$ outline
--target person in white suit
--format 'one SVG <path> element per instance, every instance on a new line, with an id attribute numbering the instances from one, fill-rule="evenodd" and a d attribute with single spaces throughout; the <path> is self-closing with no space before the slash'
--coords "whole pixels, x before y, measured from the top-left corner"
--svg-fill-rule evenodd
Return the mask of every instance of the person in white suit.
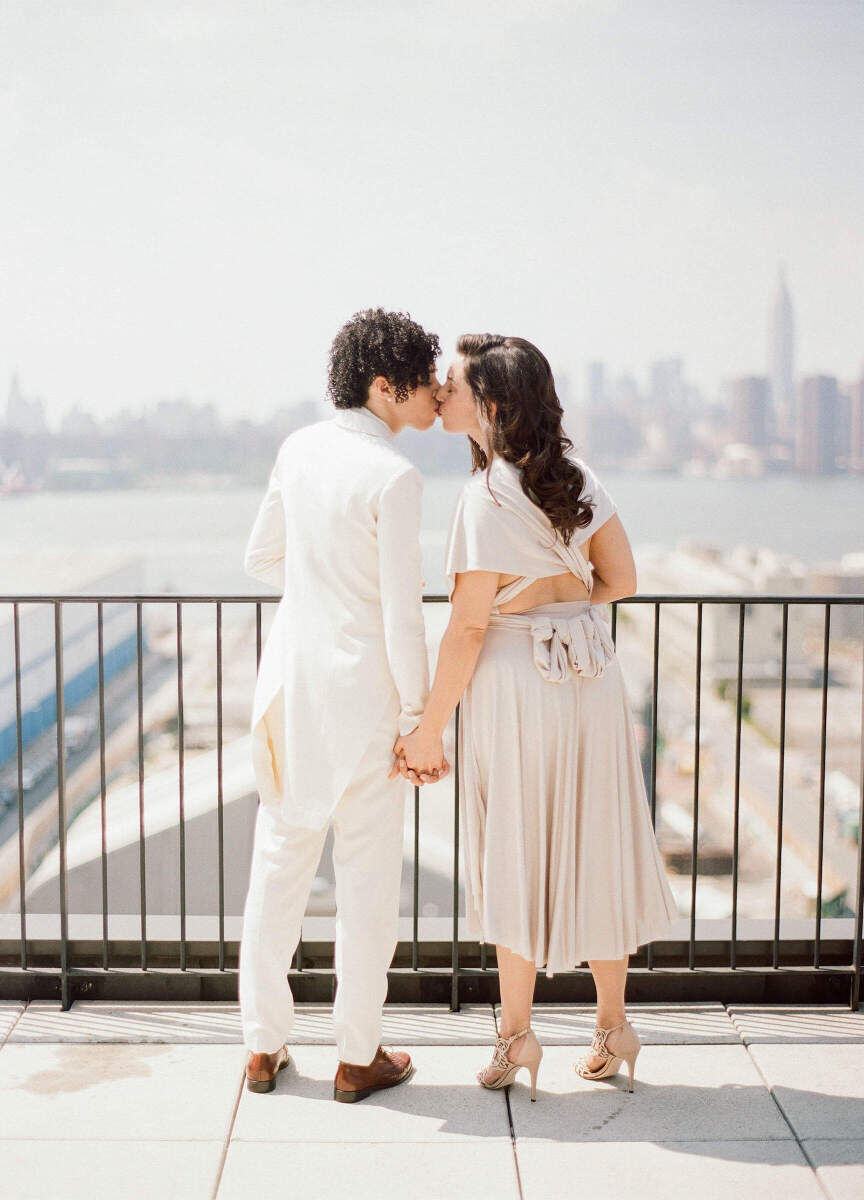
<path id="1" fill-rule="evenodd" d="M 424 774 L 400 772 L 392 750 L 397 739 L 417 728 L 429 693 L 429 673 L 423 614 L 419 534 L 423 480 L 419 470 L 395 447 L 395 436 L 406 426 L 428 430 L 436 419 L 438 339 L 404 314 L 374 309 L 357 313 L 342 328 L 331 346 L 328 390 L 336 415 L 294 431 L 282 441 L 244 555 L 246 573 L 283 591 L 260 660 L 251 718 L 252 760 L 260 798 L 240 948 L 238 989 L 250 1091 L 270 1091 L 289 1058 L 286 1041 L 294 1022 L 293 998 L 287 975 L 300 936 L 302 918 L 329 824 L 333 824 L 337 916 L 333 954 L 337 985 L 333 1016 L 339 1061 L 333 1097 L 349 1102 L 403 1081 L 412 1072 L 409 1055 L 380 1046 L 387 971 L 396 948 L 403 845 L 404 777 L 419 785 L 444 777 L 449 768 L 442 748 Z"/>

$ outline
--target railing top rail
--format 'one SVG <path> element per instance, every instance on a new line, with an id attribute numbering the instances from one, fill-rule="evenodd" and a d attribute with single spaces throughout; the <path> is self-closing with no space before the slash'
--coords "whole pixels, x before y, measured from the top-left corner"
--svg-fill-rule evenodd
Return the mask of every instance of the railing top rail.
<path id="1" fill-rule="evenodd" d="M 0 593 L 0 603 L 130 603 L 253 603 L 261 602 L 278 603 L 282 596 L 276 593 L 260 594 L 254 593 L 224 594 L 146 593 L 68 594 L 34 593 Z M 804 594 L 724 593 L 716 594 L 694 593 L 639 593 L 616 600 L 615 604 L 691 604 L 695 603 L 716 604 L 779 604 L 852 605 L 864 603 L 864 593 L 842 594 Z M 423 601 L 429 603 L 448 603 L 446 594 L 424 594 Z"/>

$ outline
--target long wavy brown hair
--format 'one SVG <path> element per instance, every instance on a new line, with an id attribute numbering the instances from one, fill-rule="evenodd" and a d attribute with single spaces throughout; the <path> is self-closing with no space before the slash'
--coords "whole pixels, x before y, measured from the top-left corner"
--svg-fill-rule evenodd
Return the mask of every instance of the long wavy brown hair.
<path id="1" fill-rule="evenodd" d="M 590 523 L 594 504 L 582 496 L 586 475 L 565 453 L 574 446 L 562 429 L 563 410 L 556 392 L 550 363 L 537 347 L 523 338 L 489 334 L 464 334 L 457 340 L 457 352 L 464 357 L 464 375 L 487 422 L 490 451 L 519 467 L 521 487 L 526 496 L 542 509 L 568 546 L 574 531 Z M 491 459 L 469 434 L 473 472 L 485 470 L 488 487 Z M 491 402 L 497 407 L 493 418 Z"/>

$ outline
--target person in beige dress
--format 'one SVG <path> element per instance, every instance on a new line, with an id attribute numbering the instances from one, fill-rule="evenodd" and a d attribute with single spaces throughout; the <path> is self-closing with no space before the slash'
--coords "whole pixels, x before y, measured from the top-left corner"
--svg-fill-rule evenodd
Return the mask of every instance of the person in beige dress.
<path id="1" fill-rule="evenodd" d="M 459 700 L 460 820 L 463 836 L 468 934 L 496 947 L 503 1014 L 492 1060 L 477 1078 L 487 1088 L 506 1087 L 523 1066 L 530 1074 L 532 1100 L 543 1051 L 530 1024 L 537 968 L 551 975 L 588 962 L 597 990 L 596 1027 L 590 1050 L 574 1066 L 585 1079 L 605 1078 L 627 1060 L 630 1092 L 640 1041 L 624 1011 L 628 959 L 641 945 L 666 935 L 678 913 L 653 828 L 624 680 L 602 606 L 637 591 L 634 558 L 614 501 L 562 430 L 562 413 L 549 363 L 533 343 L 515 337 L 464 335 L 436 400 L 445 431 L 469 435 L 473 472 L 460 494 L 449 533 L 445 560 L 452 614 L 442 640 L 432 689 L 418 729 L 395 742 L 393 771 L 431 774 L 442 758 L 443 731 Z"/>

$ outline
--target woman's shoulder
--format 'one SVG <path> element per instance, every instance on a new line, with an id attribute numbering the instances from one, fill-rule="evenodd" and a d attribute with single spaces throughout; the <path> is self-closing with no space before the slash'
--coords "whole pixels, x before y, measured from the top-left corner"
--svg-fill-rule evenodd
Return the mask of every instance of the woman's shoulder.
<path id="1" fill-rule="evenodd" d="M 500 512 L 503 507 L 521 510 L 527 507 L 535 508 L 522 487 L 522 470 L 510 461 L 496 455 L 488 469 L 479 469 L 463 484 L 460 494 L 460 503 L 477 511 L 493 509 Z M 615 504 L 596 472 L 585 457 L 569 450 L 566 454 L 567 459 L 580 470 L 583 478 L 580 496 L 588 498 L 600 499 L 604 507 L 615 509 Z"/>
<path id="2" fill-rule="evenodd" d="M 479 469 L 463 484 L 460 494 L 461 505 L 477 513 L 500 512 L 508 496 L 520 490 L 518 470 L 510 464 L 496 458 L 489 467 L 488 474 L 486 469 Z"/>
<path id="3" fill-rule="evenodd" d="M 496 484 L 505 487 L 521 486 L 522 470 L 510 461 L 499 456 L 495 456 L 488 470 L 488 480 L 486 469 L 479 469 L 470 476 L 463 485 L 462 492 L 482 495 L 491 499 L 490 490 L 494 493 Z M 585 457 L 571 450 L 565 453 L 566 459 L 581 470 L 587 482 L 594 482 L 598 479 L 596 471 Z"/>
<path id="4" fill-rule="evenodd" d="M 472 474 L 463 484 L 461 490 L 460 495 L 467 499 L 472 499 L 476 497 L 489 496 L 489 482 L 487 479 L 487 473 L 485 469 L 479 469 Z"/>
<path id="5" fill-rule="evenodd" d="M 480 520 L 488 520 L 492 510 L 496 508 L 495 502 L 487 487 L 485 472 L 480 472 L 465 482 L 460 491 L 456 510 L 462 515 L 463 519 Z"/>
<path id="6" fill-rule="evenodd" d="M 490 485 L 494 489 L 495 482 L 512 481 L 518 482 L 521 476 L 521 470 L 508 460 L 496 455 L 487 468 L 480 468 L 473 473 L 463 486 L 463 490 L 467 489 L 478 490 L 489 496 Z"/>

